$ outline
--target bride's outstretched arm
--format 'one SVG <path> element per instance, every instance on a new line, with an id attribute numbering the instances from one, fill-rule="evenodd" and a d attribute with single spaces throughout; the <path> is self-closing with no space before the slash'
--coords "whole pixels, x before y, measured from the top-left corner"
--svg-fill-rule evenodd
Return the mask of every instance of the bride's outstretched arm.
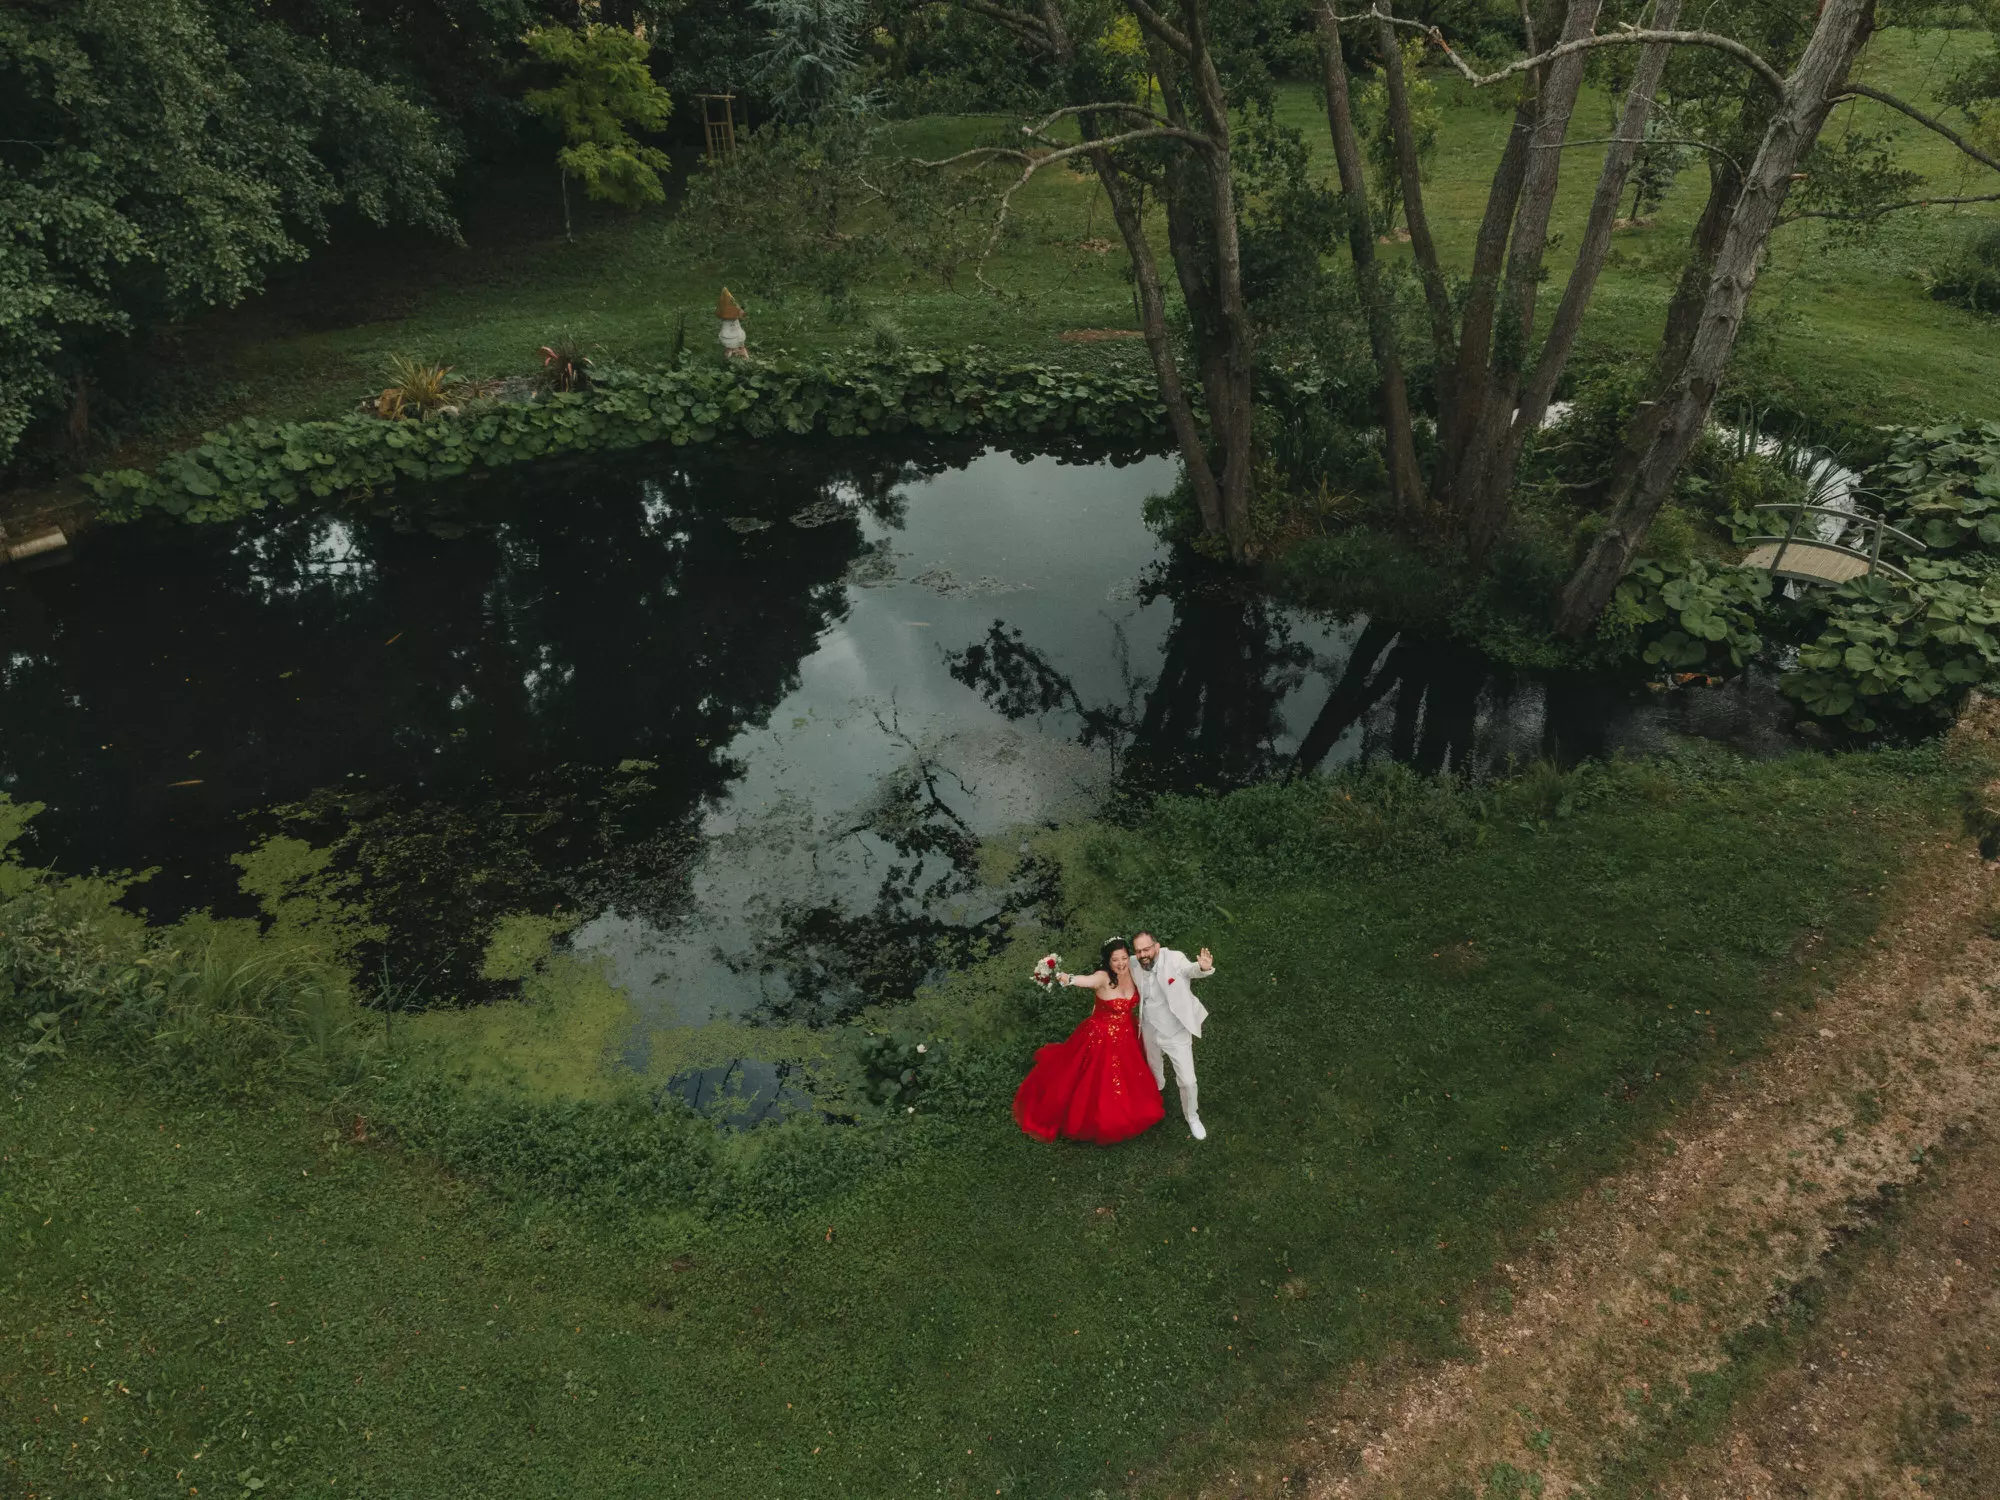
<path id="1" fill-rule="evenodd" d="M 1062 985 L 1085 988 L 1093 990 L 1108 987 L 1110 983 L 1109 976 L 1102 969 L 1086 975 L 1079 975 L 1060 972 L 1056 975 L 1056 982 Z"/>

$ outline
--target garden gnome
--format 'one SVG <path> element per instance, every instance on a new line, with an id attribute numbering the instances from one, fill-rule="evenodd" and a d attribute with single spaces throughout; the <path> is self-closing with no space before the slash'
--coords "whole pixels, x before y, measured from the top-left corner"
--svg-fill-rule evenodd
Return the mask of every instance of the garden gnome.
<path id="1" fill-rule="evenodd" d="M 719 340 L 723 347 L 726 359 L 748 359 L 747 337 L 741 323 L 742 310 L 726 286 L 721 292 L 717 306 L 717 316 L 720 321 Z"/>

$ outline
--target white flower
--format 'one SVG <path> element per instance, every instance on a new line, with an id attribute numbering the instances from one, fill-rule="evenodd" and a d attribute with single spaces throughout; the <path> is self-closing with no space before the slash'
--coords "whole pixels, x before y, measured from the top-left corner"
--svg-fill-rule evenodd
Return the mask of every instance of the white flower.
<path id="1" fill-rule="evenodd" d="M 916 1050 L 919 1054 L 923 1054 L 927 1052 L 927 1044 L 918 1044 Z"/>
<path id="2" fill-rule="evenodd" d="M 907 1106 L 906 1109 L 906 1113 L 914 1113 L 915 1111 L 914 1106 Z"/>

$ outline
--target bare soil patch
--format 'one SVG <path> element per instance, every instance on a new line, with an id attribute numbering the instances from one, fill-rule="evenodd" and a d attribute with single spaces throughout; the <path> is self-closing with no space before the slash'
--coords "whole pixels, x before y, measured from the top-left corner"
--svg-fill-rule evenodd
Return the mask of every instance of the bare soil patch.
<path id="1" fill-rule="evenodd" d="M 2000 1488 L 2000 1188 L 2000 1139 L 1967 1129 L 1947 1141 L 1926 1181 L 1885 1214 L 1883 1225 L 1834 1258 L 1809 1322 L 1764 1381 L 1741 1401 L 1720 1433 L 1663 1466 L 1653 1491 L 1664 1496 L 1726 1496 L 1749 1500 L 1838 1497 L 1843 1500 L 1992 1500 Z"/>

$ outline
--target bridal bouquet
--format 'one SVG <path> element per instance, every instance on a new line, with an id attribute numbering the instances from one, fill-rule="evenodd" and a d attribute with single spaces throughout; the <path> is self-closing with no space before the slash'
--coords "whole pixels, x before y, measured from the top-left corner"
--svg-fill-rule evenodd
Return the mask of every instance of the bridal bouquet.
<path id="1" fill-rule="evenodd" d="M 1045 989 L 1053 984 L 1059 967 L 1059 955 L 1050 954 L 1038 961 L 1031 971 L 1031 976 L 1036 983 Z"/>

